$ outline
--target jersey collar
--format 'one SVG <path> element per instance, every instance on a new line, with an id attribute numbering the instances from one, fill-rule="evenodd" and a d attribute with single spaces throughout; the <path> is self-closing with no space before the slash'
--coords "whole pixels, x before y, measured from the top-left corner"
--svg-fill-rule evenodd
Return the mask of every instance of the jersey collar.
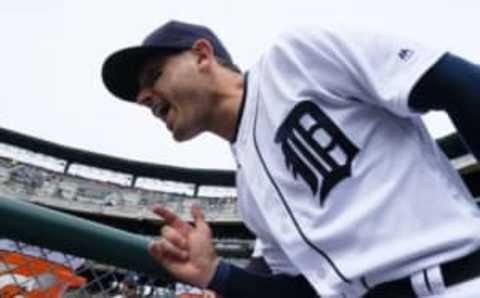
<path id="1" fill-rule="evenodd" d="M 236 123 L 233 137 L 230 143 L 233 144 L 236 142 L 240 125 L 244 110 L 247 95 L 248 89 L 248 73 L 247 71 L 244 75 L 243 93 L 241 101 L 241 103 L 237 119 L 236 118 Z"/>

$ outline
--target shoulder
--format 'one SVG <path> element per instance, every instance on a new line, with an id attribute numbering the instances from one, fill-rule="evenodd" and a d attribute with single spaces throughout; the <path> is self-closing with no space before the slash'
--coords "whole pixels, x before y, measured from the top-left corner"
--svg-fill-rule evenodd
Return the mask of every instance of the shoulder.
<path id="1" fill-rule="evenodd" d="M 296 42 L 321 41 L 326 42 L 341 39 L 349 38 L 353 37 L 357 35 L 367 34 L 372 31 L 367 28 L 356 26 L 352 26 L 341 24 L 325 24 L 321 25 L 309 25 L 297 26 L 289 29 L 283 32 L 279 35 L 277 39 L 277 43 L 288 42 Z"/>
<path id="2" fill-rule="evenodd" d="M 339 24 L 328 24 L 326 25 L 304 25 L 291 28 L 279 34 L 268 51 L 269 54 L 281 53 L 286 54 L 305 55 L 309 56 L 314 55 L 317 57 L 322 56 L 332 57 L 338 55 L 343 55 L 350 51 L 350 49 L 363 45 L 364 43 L 369 44 L 373 40 L 378 38 L 378 34 L 373 33 L 373 31 L 359 26 L 351 26 Z"/>
<path id="3" fill-rule="evenodd" d="M 296 27 L 292 27 L 276 36 L 274 40 L 263 56 L 264 60 L 270 61 L 280 59 L 295 59 L 301 57 L 310 55 L 312 51 L 318 51 L 318 48 L 325 44 L 329 34 L 329 29 L 322 26 L 298 26 Z"/>
<path id="4" fill-rule="evenodd" d="M 306 67 L 313 62 L 316 64 L 323 62 L 331 62 L 336 61 L 335 57 L 339 55 L 343 55 L 344 50 L 350 47 L 348 44 L 352 30 L 350 28 L 340 25 L 304 25 L 291 28 L 279 34 L 266 52 L 262 56 L 263 61 L 269 62 L 273 65 L 280 63 L 284 63 L 300 64 Z M 312 60 L 313 56 L 316 59 Z"/>
<path id="5" fill-rule="evenodd" d="M 315 25 L 311 25 L 309 26 L 305 25 L 303 26 L 298 26 L 290 28 L 286 30 L 279 34 L 273 45 L 273 46 L 288 45 L 293 45 L 301 43 L 307 43 L 312 40 L 320 40 L 325 39 L 335 31 L 331 27 Z"/>

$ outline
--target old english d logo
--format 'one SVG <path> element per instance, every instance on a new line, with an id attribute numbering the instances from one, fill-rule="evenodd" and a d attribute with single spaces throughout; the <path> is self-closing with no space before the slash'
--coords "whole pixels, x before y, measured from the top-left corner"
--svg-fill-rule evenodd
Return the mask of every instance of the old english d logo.
<path id="1" fill-rule="evenodd" d="M 285 156 L 286 167 L 291 170 L 295 180 L 299 174 L 309 186 L 315 197 L 320 191 L 320 205 L 322 206 L 330 191 L 340 182 L 351 175 L 351 164 L 359 150 L 355 146 L 333 122 L 328 117 L 317 105 L 309 101 L 305 101 L 298 104 L 294 107 L 278 130 L 275 137 L 275 143 L 279 143 Z"/>

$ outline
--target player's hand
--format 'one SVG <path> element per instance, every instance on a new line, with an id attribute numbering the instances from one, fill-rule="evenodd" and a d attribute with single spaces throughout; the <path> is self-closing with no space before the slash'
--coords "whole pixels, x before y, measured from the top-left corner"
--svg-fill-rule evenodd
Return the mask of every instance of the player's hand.
<path id="1" fill-rule="evenodd" d="M 219 262 L 219 258 L 215 253 L 211 236 L 211 230 L 205 220 L 202 210 L 197 206 L 193 206 L 191 210 L 192 217 L 195 225 L 193 226 L 183 220 L 174 213 L 158 205 L 153 207 L 153 212 L 164 219 L 165 224 L 162 229 L 160 239 L 154 240 L 148 245 L 148 250 L 152 257 L 176 278 L 182 281 L 198 287 L 205 288 L 213 277 Z"/>

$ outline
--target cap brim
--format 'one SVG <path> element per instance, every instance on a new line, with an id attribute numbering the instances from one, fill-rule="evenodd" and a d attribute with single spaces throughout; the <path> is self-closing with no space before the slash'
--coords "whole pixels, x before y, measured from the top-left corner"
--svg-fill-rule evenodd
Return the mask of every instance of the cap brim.
<path id="1" fill-rule="evenodd" d="M 102 68 L 102 78 L 105 85 L 110 92 L 117 97 L 123 100 L 135 102 L 139 89 L 138 80 L 138 76 L 142 66 L 150 59 L 163 53 L 169 50 L 160 47 L 140 46 L 123 49 L 116 52 L 109 56 L 105 61 Z"/>

